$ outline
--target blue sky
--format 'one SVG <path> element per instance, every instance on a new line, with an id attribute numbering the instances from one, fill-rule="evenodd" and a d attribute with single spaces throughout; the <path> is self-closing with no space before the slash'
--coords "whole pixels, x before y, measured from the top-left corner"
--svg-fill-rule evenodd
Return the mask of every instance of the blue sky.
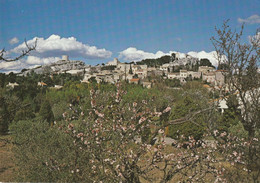
<path id="1" fill-rule="evenodd" d="M 107 61 L 119 56 L 119 52 L 123 51 L 130 47 L 140 51 L 156 54 L 157 50 L 166 53 L 173 51 L 178 51 L 184 53 L 191 51 L 199 52 L 203 50 L 207 52 L 214 50 L 209 38 L 215 34 L 214 27 L 222 24 L 224 20 L 230 19 L 230 25 L 234 28 L 240 29 L 241 22 L 246 22 L 245 35 L 245 40 L 250 35 L 254 34 L 259 25 L 260 17 L 260 0 L 177 0 L 84 0 L 0 0 L 0 48 L 13 49 L 23 42 L 24 38 L 30 40 L 36 37 L 43 38 L 43 44 L 52 34 L 60 36 L 56 39 L 64 46 L 65 43 L 59 39 L 72 37 L 76 38 L 76 43 L 80 42 L 84 45 L 95 46 L 94 53 L 76 56 L 77 58 L 83 60 L 87 63 L 97 63 Z M 66 53 L 66 51 L 59 52 L 59 48 L 56 51 L 43 55 L 39 53 L 34 55 L 40 58 L 48 56 L 59 57 L 61 53 Z M 254 22 L 248 21 L 248 17 L 255 15 Z M 124 56 L 122 60 L 128 61 L 130 57 Z M 68 54 L 70 54 L 75 48 L 68 50 Z M 101 54 L 94 54 L 97 50 Z M 9 41 L 13 38 L 13 42 Z M 90 48 L 83 48 L 87 50 Z"/>

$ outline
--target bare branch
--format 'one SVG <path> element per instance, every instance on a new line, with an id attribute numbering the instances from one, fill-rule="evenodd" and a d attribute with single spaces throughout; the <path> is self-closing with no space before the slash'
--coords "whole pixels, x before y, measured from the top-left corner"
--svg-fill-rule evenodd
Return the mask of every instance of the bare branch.
<path id="1" fill-rule="evenodd" d="M 17 61 L 18 60 L 25 56 L 26 56 L 32 51 L 36 49 L 37 43 L 37 38 L 36 40 L 34 44 L 35 45 L 29 46 L 26 40 L 25 38 L 25 44 L 27 49 L 22 51 L 22 54 L 15 58 L 11 59 L 6 58 L 5 59 L 4 54 L 6 51 L 7 50 L 3 49 L 0 51 L 0 61 L 11 62 Z"/>
<path id="2" fill-rule="evenodd" d="M 213 108 L 205 108 L 207 109 L 203 109 L 191 114 L 186 115 L 185 117 L 173 120 L 171 120 L 167 122 L 162 126 L 165 127 L 166 127 L 170 125 L 181 124 L 187 122 L 191 122 L 195 124 L 195 125 L 202 126 L 192 120 L 195 116 L 201 113 L 211 110 Z"/>

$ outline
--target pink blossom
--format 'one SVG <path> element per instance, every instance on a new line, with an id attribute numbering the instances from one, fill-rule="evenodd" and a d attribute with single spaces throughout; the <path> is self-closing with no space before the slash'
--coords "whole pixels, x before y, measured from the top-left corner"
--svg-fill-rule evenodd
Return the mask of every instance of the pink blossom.
<path id="1" fill-rule="evenodd" d="M 215 137 L 216 135 L 217 137 L 218 131 L 218 130 L 214 130 L 213 132 Z"/>
<path id="2" fill-rule="evenodd" d="M 237 156 L 238 154 L 235 150 L 233 153 L 234 156 Z"/>
<path id="3" fill-rule="evenodd" d="M 163 128 L 162 130 L 161 128 L 158 132 L 159 134 L 163 134 L 164 132 Z"/>
<path id="4" fill-rule="evenodd" d="M 67 114 L 65 111 L 62 115 L 64 119 L 65 118 Z"/>
<path id="5" fill-rule="evenodd" d="M 171 109 L 172 108 L 168 106 L 166 109 L 164 109 L 163 113 L 166 113 L 170 111 Z"/>
<path id="6" fill-rule="evenodd" d="M 68 126 L 68 127 L 71 131 L 74 127 L 74 125 L 70 123 Z"/>
<path id="7" fill-rule="evenodd" d="M 77 138 L 79 138 L 83 136 L 85 134 L 81 133 L 78 133 L 77 136 Z"/>
<path id="8" fill-rule="evenodd" d="M 253 140 L 258 142 L 258 138 L 253 138 Z"/>
<path id="9" fill-rule="evenodd" d="M 219 135 L 222 137 L 226 136 L 228 134 L 225 132 L 223 132 Z"/>
<path id="10" fill-rule="evenodd" d="M 143 100 L 142 101 L 143 104 L 147 104 L 147 101 Z"/>
<path id="11" fill-rule="evenodd" d="M 140 124 L 146 120 L 146 118 L 145 117 L 141 117 L 139 120 L 139 124 Z"/>
<path id="12" fill-rule="evenodd" d="M 103 160 L 106 162 L 110 161 L 110 159 L 108 158 Z"/>

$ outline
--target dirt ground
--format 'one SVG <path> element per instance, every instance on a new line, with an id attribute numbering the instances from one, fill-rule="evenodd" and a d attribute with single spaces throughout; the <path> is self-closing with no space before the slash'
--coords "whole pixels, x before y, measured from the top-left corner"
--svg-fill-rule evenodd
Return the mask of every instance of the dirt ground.
<path id="1" fill-rule="evenodd" d="M 14 181 L 13 173 L 14 167 L 13 158 L 13 154 L 11 150 L 12 146 L 10 143 L 5 143 L 10 140 L 10 136 L 8 135 L 0 135 L 0 182 L 9 182 Z"/>

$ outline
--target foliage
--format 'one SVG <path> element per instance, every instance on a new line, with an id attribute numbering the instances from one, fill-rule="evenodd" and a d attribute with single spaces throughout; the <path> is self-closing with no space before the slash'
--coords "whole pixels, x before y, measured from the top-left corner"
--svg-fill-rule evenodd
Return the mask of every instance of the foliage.
<path id="1" fill-rule="evenodd" d="M 198 65 L 202 66 L 206 66 L 215 68 L 212 64 L 207 58 L 202 58 L 204 59 L 200 59 L 200 64 Z"/>
<path id="2" fill-rule="evenodd" d="M 240 122 L 238 122 L 238 123 L 229 127 L 228 132 L 234 135 L 234 136 L 238 136 L 237 137 L 246 139 L 248 137 L 248 133 L 244 128 L 242 123 Z"/>
<path id="3" fill-rule="evenodd" d="M 59 121 L 63 119 L 63 115 L 62 115 L 68 108 L 68 103 L 64 101 L 59 101 L 61 102 L 55 103 L 52 107 L 53 114 L 54 116 L 54 120 L 55 120 Z"/>
<path id="4" fill-rule="evenodd" d="M 14 119 L 15 113 L 21 106 L 20 107 L 20 102 L 18 98 L 15 96 L 9 96 L 5 89 L 0 88 L 0 104 L 1 102 L 0 109 L 0 133 L 6 133 L 8 130 L 9 125 L 12 121 Z"/>
<path id="5" fill-rule="evenodd" d="M 180 87 L 181 85 L 181 83 L 179 79 L 173 78 L 175 79 L 166 79 L 165 82 L 166 86 L 173 87 Z"/>
<path id="6" fill-rule="evenodd" d="M 41 107 L 39 113 L 39 114 L 41 118 L 41 119 L 45 121 L 45 120 L 50 124 L 52 124 L 54 120 L 54 116 L 49 102 L 46 98 L 46 101 L 45 99 L 41 105 Z"/>
<path id="7" fill-rule="evenodd" d="M 167 63 L 171 62 L 174 57 L 175 59 L 175 55 L 174 52 L 172 56 L 163 56 L 159 58 L 153 59 L 145 59 L 136 63 L 139 65 L 147 65 L 149 67 L 157 67 Z"/>
<path id="8" fill-rule="evenodd" d="M 26 101 L 26 100 L 24 101 L 20 104 L 24 107 L 19 108 L 16 112 L 13 120 L 16 121 L 23 120 L 27 120 L 35 118 L 35 115 L 33 111 L 32 103 L 30 101 Z"/>
<path id="9" fill-rule="evenodd" d="M 225 64 L 226 72 L 223 72 L 225 79 L 225 84 L 222 91 L 225 95 L 236 96 L 241 115 L 239 119 L 248 133 L 247 139 L 248 143 L 246 150 L 242 147 L 238 150 L 243 151 L 245 160 L 244 163 L 248 172 L 248 177 L 255 182 L 259 181 L 259 176 L 260 172 L 255 170 L 260 170 L 259 154 L 255 152 L 259 152 L 259 143 L 257 146 L 254 142 L 258 142 L 257 132 L 260 126 L 260 112 L 259 108 L 260 104 L 260 76 L 257 70 L 259 68 L 260 48 L 260 42 L 259 31 L 249 39 L 249 43 L 242 43 L 243 25 L 239 32 L 232 30 L 228 24 L 228 21 L 225 21 L 221 28 L 216 28 L 217 36 L 212 38 L 212 42 L 216 50 L 219 63 Z M 224 88 L 228 89 L 227 93 Z"/>
<path id="10" fill-rule="evenodd" d="M 168 153 L 164 141 L 165 136 L 164 131 L 158 120 L 163 115 L 169 112 L 172 108 L 168 107 L 161 112 L 156 111 L 144 100 L 140 103 L 134 102 L 126 103 L 122 97 L 125 93 L 119 84 L 116 93 L 112 92 L 110 97 L 102 103 L 96 100 L 98 96 L 94 90 L 90 90 L 90 108 L 87 114 L 71 105 L 70 109 L 73 111 L 79 111 L 74 113 L 64 113 L 64 120 L 51 127 L 46 124 L 39 121 L 23 121 L 13 124 L 14 138 L 16 144 L 19 144 L 15 150 L 17 157 L 19 167 L 20 181 L 43 181 L 51 182 L 55 181 L 90 182 L 98 181 L 115 182 L 140 182 L 141 180 L 154 181 L 159 179 L 163 182 L 178 180 L 179 176 L 182 175 L 182 180 L 191 181 L 192 179 L 203 182 L 205 175 L 216 175 L 215 167 L 209 165 L 214 159 L 214 151 L 209 152 L 203 150 L 207 145 L 201 141 L 199 142 L 190 137 L 186 150 L 182 148 L 183 144 L 177 143 L 178 148 Z M 156 142 L 154 146 L 150 145 L 156 136 L 160 137 L 161 141 Z M 155 125 L 154 131 L 146 131 L 151 125 Z M 156 172 L 160 172 L 162 176 L 156 177 L 151 176 Z M 202 143 L 205 145 L 200 148 L 194 148 L 198 143 Z M 144 137 L 142 142 L 137 141 L 139 137 Z M 151 138 L 145 138 L 148 133 Z"/>
<path id="11" fill-rule="evenodd" d="M 4 97 L 2 96 L 0 96 L 0 104 L 1 102 L 0 111 L 0 133 L 5 133 L 8 131 L 9 119 L 8 121 L 9 115 L 7 108 L 7 105 Z"/>
<path id="12" fill-rule="evenodd" d="M 260 117 L 259 96 L 259 75 L 256 70 L 259 62 L 259 48 L 254 41 L 249 45 L 239 44 L 240 34 L 233 34 L 224 23 L 223 29 L 217 32 L 220 40 L 214 39 L 217 51 L 220 55 L 225 54 L 228 60 L 224 60 L 226 81 L 224 88 L 229 88 L 229 92 L 223 91 L 209 93 L 200 81 L 188 81 L 179 89 L 167 87 L 178 85 L 177 81 L 157 79 L 151 89 L 144 88 L 139 85 L 125 83 L 114 85 L 94 82 L 87 84 L 80 84 L 80 77 L 73 77 L 67 74 L 49 76 L 32 73 L 25 77 L 18 76 L 13 73 L 6 75 L 0 75 L 0 126 L 6 132 L 10 123 L 18 168 L 18 181 L 49 182 L 155 182 L 226 182 L 255 182 L 259 181 L 260 168 L 259 155 L 259 121 Z M 175 55 L 154 59 L 148 59 L 138 63 L 156 67 L 173 59 Z M 216 102 L 211 100 L 223 95 L 227 102 L 229 109 L 222 114 L 218 112 Z M 64 87 L 59 90 L 37 87 L 38 81 L 44 81 L 50 86 L 61 83 Z M 20 85 L 12 89 L 5 87 L 8 82 L 16 82 Z M 208 60 L 202 59 L 200 64 L 210 66 Z M 166 131 L 173 139 L 165 139 Z M 198 69 L 198 63 L 191 68 Z M 43 119 L 50 123 L 42 123 Z"/>
<path id="13" fill-rule="evenodd" d="M 101 70 L 111 70 L 109 71 L 115 70 L 116 66 L 110 65 L 109 66 L 105 66 L 101 67 Z"/>
<path id="14" fill-rule="evenodd" d="M 170 126 L 169 131 L 169 136 L 175 139 L 181 139 L 182 134 L 183 135 L 187 138 L 192 136 L 193 138 L 197 140 L 201 139 L 203 135 L 205 132 L 206 126 L 206 122 L 204 116 L 199 115 L 192 121 L 181 124 L 178 124 Z M 205 108 L 205 97 L 204 99 L 199 92 L 195 95 L 190 93 L 184 95 L 182 100 L 177 102 L 176 103 L 171 111 L 170 120 L 177 119 L 184 117 L 188 114 L 204 108 Z"/>
<path id="15" fill-rule="evenodd" d="M 25 121 L 21 121 L 12 124 L 11 129 L 13 132 L 13 141 L 16 145 L 13 149 L 15 152 L 15 158 L 18 169 L 18 173 L 16 177 L 16 181 L 23 182 L 56 182 L 62 180 L 66 182 L 75 182 L 80 181 L 71 176 L 70 168 L 77 159 L 77 152 L 75 148 L 73 143 L 70 143 L 72 139 L 67 135 L 63 132 L 56 128 L 50 128 L 48 123 L 42 123 L 41 120 L 27 120 Z M 57 170 L 57 162 L 63 163 L 65 165 L 59 167 L 59 170 Z M 70 161 L 71 165 L 65 163 Z"/>

